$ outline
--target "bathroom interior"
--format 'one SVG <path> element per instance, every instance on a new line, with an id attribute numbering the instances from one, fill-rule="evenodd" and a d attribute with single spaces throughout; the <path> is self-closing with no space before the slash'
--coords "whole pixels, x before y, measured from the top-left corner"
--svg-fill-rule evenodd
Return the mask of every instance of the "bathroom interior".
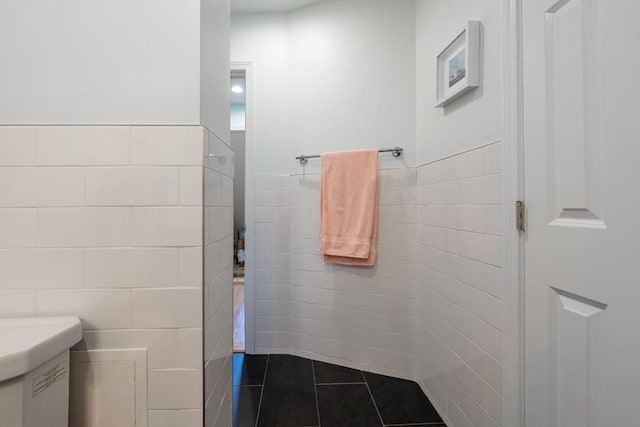
<path id="1" fill-rule="evenodd" d="M 0 427 L 213 427 L 268 426 L 629 427 L 640 420 L 640 336 L 639 237 L 633 226 L 639 208 L 640 134 L 634 123 L 640 113 L 633 41 L 640 39 L 640 2 L 625 0 L 57 0 L 1 0 L 0 11 Z M 373 193 L 373 266 L 344 265 L 321 252 L 330 153 L 378 149 Z M 355 178 L 341 183 L 359 193 L 372 189 Z"/>

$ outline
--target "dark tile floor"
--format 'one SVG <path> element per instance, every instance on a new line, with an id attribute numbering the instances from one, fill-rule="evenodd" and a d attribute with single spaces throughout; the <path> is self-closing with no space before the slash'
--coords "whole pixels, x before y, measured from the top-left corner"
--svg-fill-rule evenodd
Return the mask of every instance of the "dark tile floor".
<path id="1" fill-rule="evenodd" d="M 444 423 L 418 385 L 414 382 L 360 371 L 289 355 L 247 355 L 238 352 L 233 357 L 233 427 L 311 427 L 315 426 L 330 427 L 373 427 L 378 426 L 445 427 Z"/>

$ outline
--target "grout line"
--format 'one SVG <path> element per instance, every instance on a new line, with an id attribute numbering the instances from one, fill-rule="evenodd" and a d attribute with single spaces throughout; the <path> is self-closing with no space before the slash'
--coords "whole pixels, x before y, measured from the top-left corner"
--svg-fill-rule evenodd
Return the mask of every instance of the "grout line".
<path id="1" fill-rule="evenodd" d="M 369 393 L 371 399 L 378 415 L 382 426 L 384 426 L 385 425 L 379 410 L 372 393 L 368 383 L 366 380 L 366 376 L 364 376 L 364 372 L 363 375 L 365 378 L 365 384 Z"/>
<path id="2" fill-rule="evenodd" d="M 264 392 L 265 387 L 266 383 L 266 378 L 270 356 L 268 353 L 267 357 L 267 361 L 265 367 L 265 373 L 264 373 L 262 386 L 258 408 L 256 416 L 255 426 L 253 427 L 257 427 L 259 419 L 261 408 Z"/>
<path id="3" fill-rule="evenodd" d="M 361 382 L 352 382 L 332 383 L 318 383 L 315 385 L 320 386 L 327 386 L 346 385 L 359 385 L 366 384 L 365 380 Z"/>
<path id="4" fill-rule="evenodd" d="M 319 404 L 318 399 L 317 386 L 315 372 L 315 364 L 314 360 L 311 360 L 312 368 L 314 391 L 316 407 L 316 411 L 318 419 L 318 426 L 321 427 L 321 423 L 319 411 Z"/>
<path id="5" fill-rule="evenodd" d="M 422 423 L 418 423 L 398 424 L 385 424 L 384 427 L 401 427 L 420 426 L 426 425 L 429 426 L 446 426 L 447 425 L 443 422 L 424 422 Z"/>

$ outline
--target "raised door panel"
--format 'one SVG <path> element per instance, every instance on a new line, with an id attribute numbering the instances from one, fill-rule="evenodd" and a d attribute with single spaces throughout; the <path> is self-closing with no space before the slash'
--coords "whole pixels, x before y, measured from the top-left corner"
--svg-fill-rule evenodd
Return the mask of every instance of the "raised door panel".
<path id="1" fill-rule="evenodd" d="M 599 107 L 600 103 L 598 67 L 598 39 L 594 22 L 597 15 L 597 3 L 589 0 L 561 0 L 552 5 L 545 13 L 545 42 L 547 94 L 547 126 L 549 149 L 549 191 L 550 221 L 552 225 L 601 228 L 606 226 L 603 219 L 602 182 L 602 143 Z"/>

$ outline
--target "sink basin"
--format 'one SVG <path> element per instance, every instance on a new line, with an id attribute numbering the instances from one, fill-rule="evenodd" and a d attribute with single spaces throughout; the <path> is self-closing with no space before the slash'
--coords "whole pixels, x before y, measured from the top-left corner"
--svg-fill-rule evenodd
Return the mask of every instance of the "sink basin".
<path id="1" fill-rule="evenodd" d="M 82 336 L 82 329 L 80 320 L 76 317 L 44 317 L 40 318 L 20 318 L 0 319 L 0 382 L 25 374 L 64 351 L 68 349 L 81 340 Z"/>

